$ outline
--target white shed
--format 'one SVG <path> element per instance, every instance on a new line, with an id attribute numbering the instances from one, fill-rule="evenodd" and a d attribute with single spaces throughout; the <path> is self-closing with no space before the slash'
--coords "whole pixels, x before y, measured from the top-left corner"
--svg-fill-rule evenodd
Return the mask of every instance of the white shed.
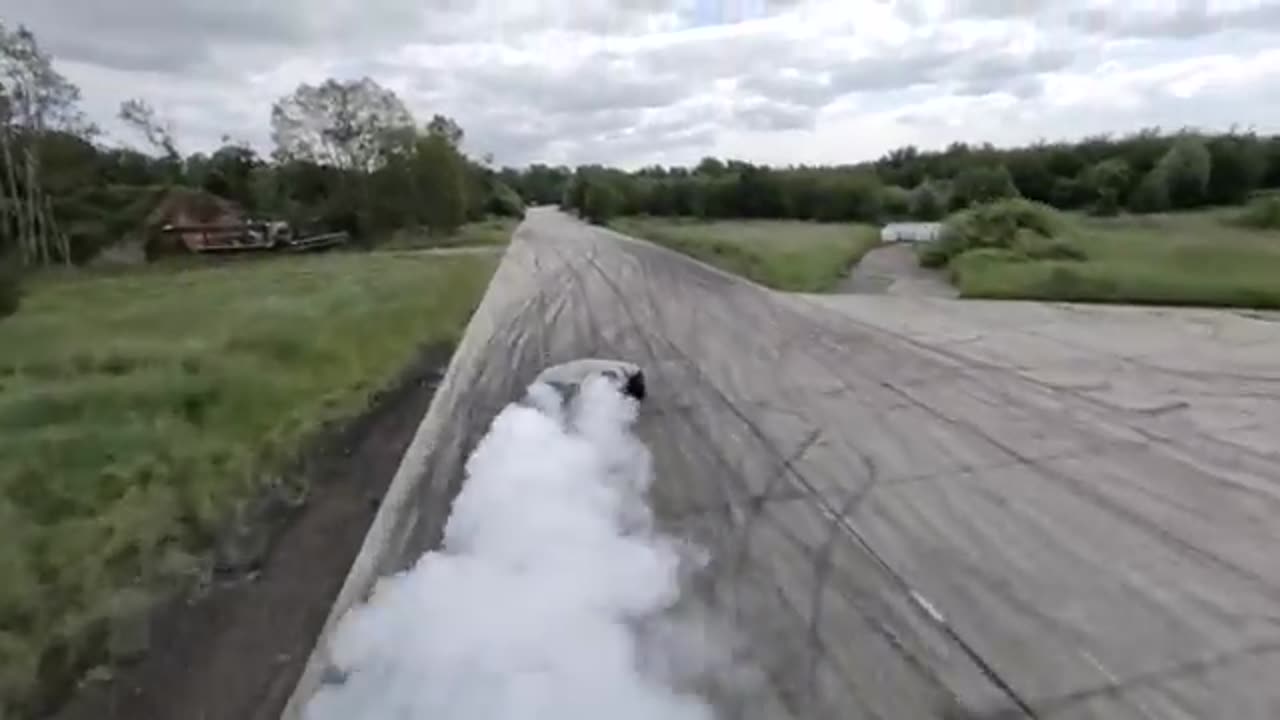
<path id="1" fill-rule="evenodd" d="M 929 243 L 937 241 L 941 234 L 942 224 L 937 222 L 905 222 L 903 223 L 891 223 L 884 226 L 881 232 L 881 242 L 888 243 L 906 242 L 911 243 Z"/>

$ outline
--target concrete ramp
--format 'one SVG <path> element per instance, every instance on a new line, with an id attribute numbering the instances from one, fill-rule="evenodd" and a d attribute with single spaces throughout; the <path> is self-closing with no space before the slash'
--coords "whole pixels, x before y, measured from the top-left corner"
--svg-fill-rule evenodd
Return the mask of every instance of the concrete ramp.
<path id="1" fill-rule="evenodd" d="M 713 560 L 695 591 L 745 639 L 742 662 L 759 671 L 760 681 L 732 692 L 710 688 L 726 718 L 1280 718 L 1280 367 L 1280 322 L 1226 312 L 1086 308 L 884 297 L 805 298 L 774 293 L 650 245 L 578 223 L 553 210 L 535 210 L 521 226 L 460 348 L 355 565 L 286 716 L 294 719 L 326 670 L 326 637 L 340 614 L 363 598 L 378 577 L 404 568 L 437 543 L 468 454 L 494 415 L 544 366 L 582 356 L 621 357 L 645 366 L 653 395 L 639 430 L 655 454 L 658 480 L 651 499 L 666 527 L 707 547 Z"/>

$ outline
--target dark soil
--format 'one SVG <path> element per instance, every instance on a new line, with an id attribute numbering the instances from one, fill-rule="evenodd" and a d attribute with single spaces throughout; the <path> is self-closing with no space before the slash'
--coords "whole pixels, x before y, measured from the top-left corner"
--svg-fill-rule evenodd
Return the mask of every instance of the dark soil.
<path id="1" fill-rule="evenodd" d="M 323 434 L 302 457 L 298 469 L 310 480 L 309 500 L 283 523 L 258 571 L 224 580 L 197 600 L 172 604 L 157 611 L 151 619 L 148 654 L 134 666 L 116 669 L 112 680 L 85 686 L 54 718 L 64 720 L 278 720 L 371 523 L 381 499 L 432 398 L 450 353 L 429 348 L 362 416 Z"/>

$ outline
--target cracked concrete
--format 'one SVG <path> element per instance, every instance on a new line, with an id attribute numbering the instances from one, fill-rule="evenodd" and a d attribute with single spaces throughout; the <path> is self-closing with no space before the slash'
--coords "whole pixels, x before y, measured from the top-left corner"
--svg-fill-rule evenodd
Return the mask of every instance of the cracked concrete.
<path id="1" fill-rule="evenodd" d="M 1271 315 L 1221 311 L 1088 307 L 881 296 L 787 296 L 761 288 L 656 247 L 576 222 L 552 210 L 534 210 L 520 228 L 457 356 L 335 609 L 335 616 L 364 594 L 377 576 L 402 568 L 436 542 L 465 457 L 491 418 L 542 366 L 586 355 L 624 357 L 646 367 L 653 395 L 640 430 L 654 451 L 659 475 L 652 502 L 668 526 L 708 547 L 712 560 L 692 596 L 734 627 L 758 683 L 711 689 L 726 718 L 1219 718 L 1273 720 L 1280 710 L 1280 409 L 1280 326 Z M 323 639 L 297 697 L 306 697 L 324 663 Z"/>

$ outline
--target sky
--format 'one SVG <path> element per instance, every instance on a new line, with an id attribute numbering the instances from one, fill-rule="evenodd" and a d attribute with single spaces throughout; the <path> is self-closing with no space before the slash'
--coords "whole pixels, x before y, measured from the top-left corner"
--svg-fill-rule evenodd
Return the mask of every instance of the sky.
<path id="1" fill-rule="evenodd" d="M 270 150 L 270 104 L 303 83 L 368 76 L 396 91 L 422 122 L 437 112 L 454 117 L 466 131 L 466 151 L 503 165 L 607 163 L 625 167 L 692 163 L 708 155 L 775 164 L 858 162 L 907 144 L 933 149 L 957 140 L 1004 145 L 1132 131 L 1145 127 L 1280 130 L 1280 64 L 1280 0 L 571 0 L 0 0 L 0 19 L 32 28 L 64 74 L 82 88 L 85 109 L 113 143 L 140 144 L 114 117 L 121 99 L 142 96 L 172 123 L 184 152 L 208 151 L 227 137 Z"/>

